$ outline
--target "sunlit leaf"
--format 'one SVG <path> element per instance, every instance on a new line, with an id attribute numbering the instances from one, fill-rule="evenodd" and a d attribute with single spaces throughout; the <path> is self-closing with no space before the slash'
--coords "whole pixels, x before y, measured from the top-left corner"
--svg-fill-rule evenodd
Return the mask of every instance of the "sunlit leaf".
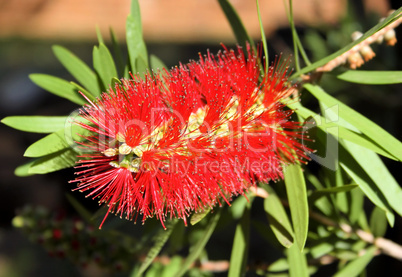
<path id="1" fill-rule="evenodd" d="M 310 84 L 305 84 L 304 87 L 314 96 L 320 101 L 324 102 L 325 105 L 329 107 L 337 106 L 339 112 L 339 116 L 341 117 L 358 129 L 387 151 L 389 153 L 397 158 L 402 162 L 402 143 L 399 141 L 378 125 L 357 112 L 330 95 L 325 92 L 318 86 Z"/>
<path id="2" fill-rule="evenodd" d="M 54 153 L 69 147 L 69 145 L 65 139 L 64 133 L 64 129 L 62 129 L 49 135 L 41 139 L 29 146 L 26 150 L 24 154 L 24 156 L 29 157 L 39 157 Z"/>
<path id="3" fill-rule="evenodd" d="M 284 177 L 286 186 L 286 190 L 288 198 L 291 213 L 292 223 L 296 241 L 300 250 L 303 250 L 307 236 L 309 218 L 309 214 L 307 196 L 306 187 L 304 178 L 302 170 L 300 165 L 288 165 L 285 169 Z"/>
<path id="4" fill-rule="evenodd" d="M 43 74 L 30 74 L 29 77 L 35 84 L 44 89 L 60 97 L 66 98 L 76 104 L 81 105 L 85 104 L 85 99 L 79 94 L 78 90 L 71 84 L 67 81 L 60 78 L 49 75 Z"/>
<path id="5" fill-rule="evenodd" d="M 391 208 L 388 203 L 381 191 L 378 187 L 371 179 L 364 170 L 355 160 L 353 156 L 340 144 L 339 147 L 339 157 L 340 163 L 342 167 L 352 179 L 360 188 L 365 194 L 374 204 L 382 209 L 387 213 L 387 217 L 389 222 L 392 227 L 394 223 L 394 216 L 392 212 Z"/>
<path id="6" fill-rule="evenodd" d="M 306 258 L 305 255 L 298 246 L 297 240 L 291 247 L 287 249 L 287 253 L 289 268 L 289 276 L 292 277 L 300 277 L 309 276 Z"/>
<path id="7" fill-rule="evenodd" d="M 105 45 L 101 43 L 99 46 L 99 48 L 95 46 L 94 48 L 93 55 L 93 59 L 94 67 L 101 79 L 103 84 L 103 87 L 107 90 L 111 84 L 112 78 L 117 78 L 118 76 L 115 64 L 113 59 L 108 49 Z"/>
<path id="8" fill-rule="evenodd" d="M 15 169 L 14 174 L 19 177 L 26 177 L 34 175 L 34 173 L 30 173 L 29 170 L 30 167 L 35 163 L 36 159 L 34 159 L 24 164 L 19 166 Z"/>
<path id="9" fill-rule="evenodd" d="M 289 220 L 283 205 L 273 189 L 269 186 L 267 186 L 267 191 L 269 195 L 268 197 L 264 199 L 264 208 L 266 213 L 268 217 L 269 223 L 271 228 L 278 240 L 284 247 L 289 248 L 293 244 L 293 240 L 294 234 Z"/>
<path id="10" fill-rule="evenodd" d="M 66 116 L 10 116 L 1 120 L 1 122 L 13 128 L 23 131 L 27 132 L 44 133 L 50 133 L 55 132 L 63 128 L 65 124 L 68 117 Z"/>
<path id="11" fill-rule="evenodd" d="M 402 216 L 402 207 L 401 203 L 402 195 L 402 189 L 394 178 L 390 173 L 380 158 L 374 153 L 370 151 L 352 143 L 345 141 L 344 143 L 351 154 L 354 158 L 364 170 L 371 179 L 382 193 L 391 207 L 400 215 Z"/>
<path id="12" fill-rule="evenodd" d="M 246 43 L 249 43 L 254 49 L 254 43 L 252 39 L 251 39 L 241 21 L 241 20 L 236 11 L 228 0 L 217 0 L 220 5 L 228 21 L 231 26 L 236 38 L 237 42 L 245 49 L 246 49 Z"/>
<path id="13" fill-rule="evenodd" d="M 97 96 L 99 95 L 101 91 L 99 87 L 98 82 L 96 75 L 84 62 L 71 52 L 65 48 L 61 46 L 56 45 L 52 47 L 54 53 L 58 59 L 74 78 L 88 90 L 92 95 Z"/>
<path id="14" fill-rule="evenodd" d="M 194 225 L 201 221 L 201 220 L 206 217 L 205 216 L 209 214 L 211 210 L 210 208 L 206 209 L 201 212 L 194 213 L 191 217 L 190 221 L 191 225 Z"/>
<path id="15" fill-rule="evenodd" d="M 36 160 L 29 168 L 28 173 L 35 174 L 44 174 L 52 172 L 71 167 L 75 165 L 77 160 L 77 153 L 70 149 L 71 148 L 67 148 L 60 151 L 40 158 Z"/>
<path id="16" fill-rule="evenodd" d="M 402 83 L 402 71 L 375 71 L 353 70 L 349 70 L 336 76 L 339 79 L 349 82 L 363 84 L 375 85 L 394 84 Z"/>
<path id="17" fill-rule="evenodd" d="M 125 64 L 123 61 L 123 54 L 116 36 L 112 28 L 110 28 L 110 35 L 112 44 L 113 52 L 115 58 L 116 64 L 118 71 L 119 77 L 123 76 L 124 74 L 124 70 Z"/>
<path id="18" fill-rule="evenodd" d="M 240 221 L 236 227 L 234 239 L 232 247 L 229 270 L 228 275 L 230 277 L 244 276 L 245 274 L 247 262 L 249 242 L 250 230 L 250 217 L 251 201 L 246 207 Z"/>
<path id="19" fill-rule="evenodd" d="M 146 47 L 145 43 L 143 39 L 141 18 L 139 4 L 137 0 L 131 0 L 131 14 L 127 17 L 126 26 L 126 38 L 127 44 L 130 63 L 132 72 L 135 73 L 139 72 L 139 69 L 137 68 L 138 60 L 140 60 L 142 65 L 143 62 L 146 69 L 148 66 L 148 56 Z"/>

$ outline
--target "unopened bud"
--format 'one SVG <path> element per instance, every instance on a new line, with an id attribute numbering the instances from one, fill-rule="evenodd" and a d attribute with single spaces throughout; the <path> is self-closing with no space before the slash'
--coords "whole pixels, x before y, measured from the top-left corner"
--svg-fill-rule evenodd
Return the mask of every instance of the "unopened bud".
<path id="1" fill-rule="evenodd" d="M 132 148 L 125 143 L 123 143 L 119 148 L 119 153 L 125 155 L 129 154 L 132 150 Z"/>
<path id="2" fill-rule="evenodd" d="M 377 55 L 375 53 L 369 45 L 368 45 L 364 47 L 360 50 L 360 53 L 363 57 L 366 62 L 370 60 Z"/>
<path id="3" fill-rule="evenodd" d="M 119 153 L 118 149 L 112 148 L 110 148 L 106 150 L 102 153 L 107 157 L 112 157 L 118 154 Z"/>
<path id="4" fill-rule="evenodd" d="M 348 56 L 348 62 L 351 69 L 355 69 L 359 67 L 364 64 L 364 61 L 361 55 L 357 52 L 355 52 Z"/>
<path id="5" fill-rule="evenodd" d="M 394 29 L 391 29 L 387 31 L 384 35 L 384 39 L 387 45 L 394 46 L 397 42 L 395 31 Z"/>

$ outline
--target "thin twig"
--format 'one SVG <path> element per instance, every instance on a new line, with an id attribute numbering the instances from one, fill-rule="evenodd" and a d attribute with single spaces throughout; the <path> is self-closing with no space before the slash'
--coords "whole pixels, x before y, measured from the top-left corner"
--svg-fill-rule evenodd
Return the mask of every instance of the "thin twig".
<path id="1" fill-rule="evenodd" d="M 370 233 L 366 231 L 359 229 L 353 229 L 350 225 L 343 223 L 340 224 L 333 220 L 320 214 L 310 210 L 309 214 L 311 218 L 324 224 L 333 227 L 341 229 L 345 233 L 350 235 L 355 234 L 362 240 L 366 242 L 374 245 L 384 254 L 399 260 L 402 261 L 402 246 L 388 239 L 381 237 L 375 237 Z M 257 189 L 259 188 L 253 190 L 253 191 L 257 197 L 266 198 L 268 197 L 268 193 L 263 193 L 264 189 Z M 287 203 L 286 200 L 282 202 Z"/>
<path id="2" fill-rule="evenodd" d="M 369 45 L 377 41 L 385 34 L 390 30 L 395 28 L 402 23 L 402 17 L 401 17 L 396 20 L 387 26 L 372 35 L 353 47 L 349 50 L 333 59 L 323 66 L 316 69 L 316 72 L 327 72 L 331 71 L 335 68 L 347 62 L 348 57 L 356 53 L 359 53 L 360 50 Z"/>

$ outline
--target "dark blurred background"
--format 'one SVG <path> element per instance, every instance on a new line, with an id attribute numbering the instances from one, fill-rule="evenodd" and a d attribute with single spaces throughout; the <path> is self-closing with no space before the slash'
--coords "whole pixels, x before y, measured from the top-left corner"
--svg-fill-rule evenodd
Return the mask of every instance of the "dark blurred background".
<path id="1" fill-rule="evenodd" d="M 31 82 L 27 76 L 31 73 L 45 73 L 72 80 L 70 76 L 53 55 L 50 47 L 54 44 L 65 46 L 90 65 L 92 64 L 92 49 L 96 42 L 95 25 L 99 27 L 107 43 L 109 38 L 108 27 L 113 27 L 124 49 L 125 18 L 129 12 L 130 1 L 60 0 L 0 0 L 0 118 L 12 115 L 66 115 L 76 109 L 76 105 L 42 90 Z M 74 178 L 73 171 L 69 169 L 54 173 L 23 178 L 16 177 L 13 172 L 17 166 L 27 161 L 23 156 L 25 149 L 44 135 L 19 132 L 0 123 L 0 150 L 1 156 L 0 179 L 0 276 L 91 276 L 91 274 L 77 269 L 67 261 L 51 257 L 39 246 L 30 242 L 10 225 L 16 210 L 27 204 L 44 206 L 52 210 L 63 210 L 73 214 L 73 209 L 65 198 L 65 193 L 71 191 L 72 185 L 67 182 Z M 219 49 L 221 41 L 229 46 L 235 46 L 234 36 L 216 0 L 140 0 L 144 34 L 149 53 L 157 55 L 170 67 L 197 57 L 199 52 L 205 53 L 208 48 L 214 53 Z M 331 53 L 350 42 L 350 34 L 356 30 L 365 31 L 375 25 L 381 17 L 387 15 L 390 8 L 397 9 L 400 5 L 399 1 L 375 0 L 357 1 L 335 0 L 329 1 L 309 0 L 299 1 L 295 0 L 294 5 L 295 20 L 303 42 L 314 61 Z M 401 85 L 385 86 L 359 86 L 337 81 L 332 77 L 326 77 L 323 82 L 325 89 L 382 126 L 397 138 L 401 139 Z M 267 1 L 261 0 L 260 6 L 271 55 L 291 52 L 292 47 L 291 36 L 282 0 Z M 391 70 L 402 70 L 402 26 L 396 30 L 399 41 L 395 47 L 374 46 L 377 57 L 362 67 L 362 69 Z M 258 42 L 260 36 L 255 1 L 246 0 L 232 0 L 232 4 L 236 7 L 250 35 Z M 369 276 L 375 276 L 388 270 L 389 276 L 401 269 L 401 263 L 386 257 L 378 257 L 370 266 Z M 401 219 L 397 217 L 395 229 L 388 229 L 387 236 L 402 245 Z M 400 164 L 386 160 L 387 165 L 397 180 L 401 180 Z M 96 201 L 87 200 L 77 192 L 75 196 L 91 209 L 95 209 Z"/>

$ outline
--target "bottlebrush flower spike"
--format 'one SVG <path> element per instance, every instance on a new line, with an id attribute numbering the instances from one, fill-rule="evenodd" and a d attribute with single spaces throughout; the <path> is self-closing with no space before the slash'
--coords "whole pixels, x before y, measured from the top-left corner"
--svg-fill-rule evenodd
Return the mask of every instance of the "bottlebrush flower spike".
<path id="1" fill-rule="evenodd" d="M 82 120 L 75 123 L 92 132 L 93 136 L 87 136 L 81 146 L 87 152 L 79 162 L 76 181 L 78 190 L 88 192 L 88 197 L 100 198 L 99 202 L 108 204 L 108 212 L 119 214 L 131 220 L 142 214 L 142 220 L 155 216 L 163 223 L 167 216 L 182 218 L 185 223 L 189 213 L 211 208 L 222 200 L 229 203 L 232 196 L 242 194 L 259 181 L 266 182 L 283 178 L 282 167 L 283 163 L 295 163 L 308 159 L 303 146 L 299 141 L 303 136 L 299 122 L 288 121 L 293 111 L 284 109 L 284 104 L 294 89 L 287 83 L 287 66 L 271 66 L 261 82 L 257 55 L 248 49 L 248 59 L 240 48 L 236 51 L 226 49 L 215 56 L 209 53 L 199 59 L 154 76 L 147 74 L 144 79 L 135 76 L 103 94 L 99 99 L 84 106 L 81 111 Z"/>

